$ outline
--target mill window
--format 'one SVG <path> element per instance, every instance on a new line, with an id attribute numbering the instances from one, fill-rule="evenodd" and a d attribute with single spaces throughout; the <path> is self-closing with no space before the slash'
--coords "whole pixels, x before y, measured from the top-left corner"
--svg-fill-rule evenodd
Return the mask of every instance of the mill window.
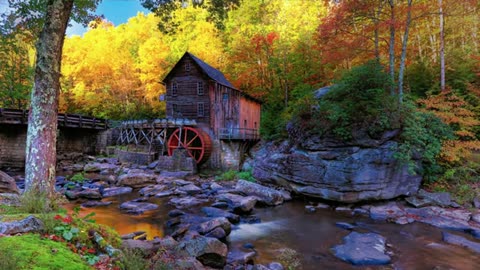
<path id="1" fill-rule="evenodd" d="M 171 92 L 172 96 L 177 96 L 178 86 L 179 85 L 175 82 L 172 82 Z"/>
<path id="2" fill-rule="evenodd" d="M 197 82 L 197 94 L 200 95 L 204 95 L 204 86 L 203 82 Z"/>
<path id="3" fill-rule="evenodd" d="M 197 104 L 197 116 L 202 117 L 204 116 L 204 103 L 202 102 L 198 103 Z"/>

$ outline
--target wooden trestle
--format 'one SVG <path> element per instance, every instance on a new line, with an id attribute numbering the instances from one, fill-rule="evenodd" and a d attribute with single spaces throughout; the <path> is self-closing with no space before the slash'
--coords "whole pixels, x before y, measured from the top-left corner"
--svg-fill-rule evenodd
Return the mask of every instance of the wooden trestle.
<path id="1" fill-rule="evenodd" d="M 151 152 L 154 145 L 160 146 L 160 155 L 166 154 L 172 155 L 173 149 L 178 147 L 185 148 L 191 157 L 195 159 L 197 163 L 202 163 L 210 156 L 212 144 L 208 135 L 199 128 L 195 128 L 197 124 L 195 120 L 183 119 L 157 119 L 153 120 L 134 120 L 122 122 L 119 128 L 120 132 L 117 142 L 118 145 L 143 145 L 148 147 L 148 151 Z"/>

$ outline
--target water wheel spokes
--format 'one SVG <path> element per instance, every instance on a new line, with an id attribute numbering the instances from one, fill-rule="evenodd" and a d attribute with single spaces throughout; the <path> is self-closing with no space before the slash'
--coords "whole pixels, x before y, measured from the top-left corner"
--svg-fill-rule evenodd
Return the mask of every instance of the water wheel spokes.
<path id="1" fill-rule="evenodd" d="M 207 160 L 210 155 L 211 151 L 211 142 L 210 137 L 206 133 L 201 130 L 190 127 L 183 127 L 175 130 L 171 135 L 167 143 L 168 147 L 168 154 L 172 155 L 175 149 L 180 148 L 186 149 L 189 156 L 193 158 L 198 164 L 202 163 Z"/>

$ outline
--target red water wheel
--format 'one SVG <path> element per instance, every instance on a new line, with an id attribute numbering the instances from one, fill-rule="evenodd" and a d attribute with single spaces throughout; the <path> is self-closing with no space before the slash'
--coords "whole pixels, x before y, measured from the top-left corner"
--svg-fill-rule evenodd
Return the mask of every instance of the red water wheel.
<path id="1" fill-rule="evenodd" d="M 167 143 L 168 149 L 168 155 L 172 155 L 174 150 L 178 148 L 182 148 L 186 149 L 189 155 L 199 164 L 205 162 L 209 157 L 211 152 L 212 146 L 211 140 L 208 134 L 200 129 L 196 129 L 191 127 L 183 127 L 175 130 L 170 136 Z"/>

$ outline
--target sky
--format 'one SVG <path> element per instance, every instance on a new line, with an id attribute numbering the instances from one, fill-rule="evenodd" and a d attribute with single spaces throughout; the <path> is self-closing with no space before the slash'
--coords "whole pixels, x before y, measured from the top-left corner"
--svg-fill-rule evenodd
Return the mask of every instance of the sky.
<path id="1" fill-rule="evenodd" d="M 151 12 L 144 8 L 143 8 L 139 0 L 102 0 L 98 6 L 95 14 L 101 15 L 103 14 L 106 19 L 111 22 L 116 26 L 123 23 L 127 22 L 129 18 L 136 16 L 138 12 L 142 12 L 146 14 Z M 70 26 L 67 29 L 67 36 L 77 35 L 81 35 L 88 30 L 78 23 L 72 21 Z"/>

